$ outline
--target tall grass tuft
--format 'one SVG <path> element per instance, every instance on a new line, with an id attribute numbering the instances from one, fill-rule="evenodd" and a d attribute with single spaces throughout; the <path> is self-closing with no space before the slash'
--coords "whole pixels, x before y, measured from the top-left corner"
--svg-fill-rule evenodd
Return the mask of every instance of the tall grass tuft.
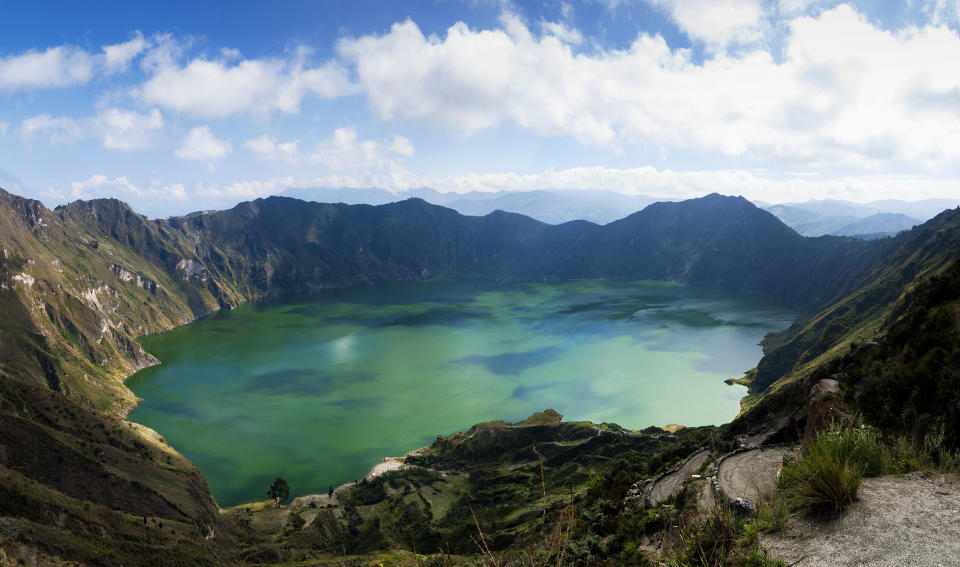
<path id="1" fill-rule="evenodd" d="M 811 441 L 800 458 L 784 466 L 780 478 L 780 487 L 795 504 L 808 509 L 812 512 L 839 515 L 843 509 L 855 500 L 863 476 L 875 476 L 883 473 L 885 468 L 884 450 L 877 434 L 871 429 L 864 427 L 844 427 L 834 424 Z"/>

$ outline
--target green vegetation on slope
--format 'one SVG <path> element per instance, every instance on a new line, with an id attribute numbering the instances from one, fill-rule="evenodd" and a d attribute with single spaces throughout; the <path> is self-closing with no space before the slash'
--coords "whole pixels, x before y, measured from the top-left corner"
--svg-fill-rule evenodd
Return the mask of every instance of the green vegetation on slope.
<path id="1" fill-rule="evenodd" d="M 876 344 L 862 344 L 850 349 L 846 355 L 834 359 L 815 373 L 814 377 L 833 376 L 845 387 L 845 399 L 870 422 L 885 429 L 897 431 L 915 439 L 923 439 L 930 433 L 941 432 L 943 448 L 950 450 L 960 448 L 960 320 L 960 262 L 954 261 L 947 270 L 922 282 L 907 296 L 899 313 L 892 313 L 890 328 Z"/>

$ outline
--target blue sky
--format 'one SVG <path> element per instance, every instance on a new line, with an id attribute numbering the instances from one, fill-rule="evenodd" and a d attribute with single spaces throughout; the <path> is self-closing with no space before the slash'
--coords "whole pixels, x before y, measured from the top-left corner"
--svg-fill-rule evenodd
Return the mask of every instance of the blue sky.
<path id="1" fill-rule="evenodd" d="M 0 54 L 0 186 L 54 205 L 80 198 L 115 196 L 152 216 L 223 207 L 297 186 L 382 187 L 399 193 L 423 185 L 443 190 L 605 189 L 675 198 L 719 191 L 774 203 L 833 197 L 858 201 L 960 196 L 960 13 L 957 0 L 845 3 L 810 0 L 603 0 L 580 2 L 497 2 L 444 0 L 413 2 L 25 2 L 6 5 Z"/>

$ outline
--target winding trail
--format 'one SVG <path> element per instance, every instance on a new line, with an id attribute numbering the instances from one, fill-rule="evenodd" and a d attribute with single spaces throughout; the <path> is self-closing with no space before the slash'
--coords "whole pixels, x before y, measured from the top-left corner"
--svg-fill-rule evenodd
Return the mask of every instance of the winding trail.
<path id="1" fill-rule="evenodd" d="M 667 498 L 671 495 L 679 492 L 684 481 L 697 471 L 703 464 L 709 460 L 710 452 L 706 449 L 701 449 L 691 455 L 683 465 L 677 470 L 659 479 L 654 486 L 650 494 L 650 503 L 655 504 Z"/>
<path id="2" fill-rule="evenodd" d="M 720 466 L 718 476 L 718 481 L 720 488 L 728 498 L 744 498 L 752 502 L 756 502 L 760 494 L 774 490 L 783 461 L 783 457 L 791 452 L 790 448 L 776 448 L 756 449 L 737 454 L 725 459 Z"/>

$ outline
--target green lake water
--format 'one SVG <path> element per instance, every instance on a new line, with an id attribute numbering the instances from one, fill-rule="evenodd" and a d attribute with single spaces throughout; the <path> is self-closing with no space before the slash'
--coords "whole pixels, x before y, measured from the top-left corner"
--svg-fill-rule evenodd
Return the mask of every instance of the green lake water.
<path id="1" fill-rule="evenodd" d="M 536 411 L 554 408 L 570 420 L 608 421 L 633 429 L 670 423 L 690 425 L 719 424 L 734 418 L 746 389 L 721 382 L 754 367 L 762 354 L 758 343 L 766 333 L 787 328 L 795 314 L 783 305 L 757 296 L 654 282 L 593 281 L 501 284 L 481 281 L 422 281 L 351 288 L 220 311 L 169 333 L 141 338 L 141 344 L 163 362 L 132 376 L 127 383 L 144 401 L 128 418 L 153 428 L 200 468 L 222 507 L 265 497 L 272 478 L 283 475 L 296 495 L 326 491 L 327 487 L 360 478 L 384 456 L 396 456 L 430 443 L 437 434 L 449 434 L 488 419 L 521 420 Z"/>

